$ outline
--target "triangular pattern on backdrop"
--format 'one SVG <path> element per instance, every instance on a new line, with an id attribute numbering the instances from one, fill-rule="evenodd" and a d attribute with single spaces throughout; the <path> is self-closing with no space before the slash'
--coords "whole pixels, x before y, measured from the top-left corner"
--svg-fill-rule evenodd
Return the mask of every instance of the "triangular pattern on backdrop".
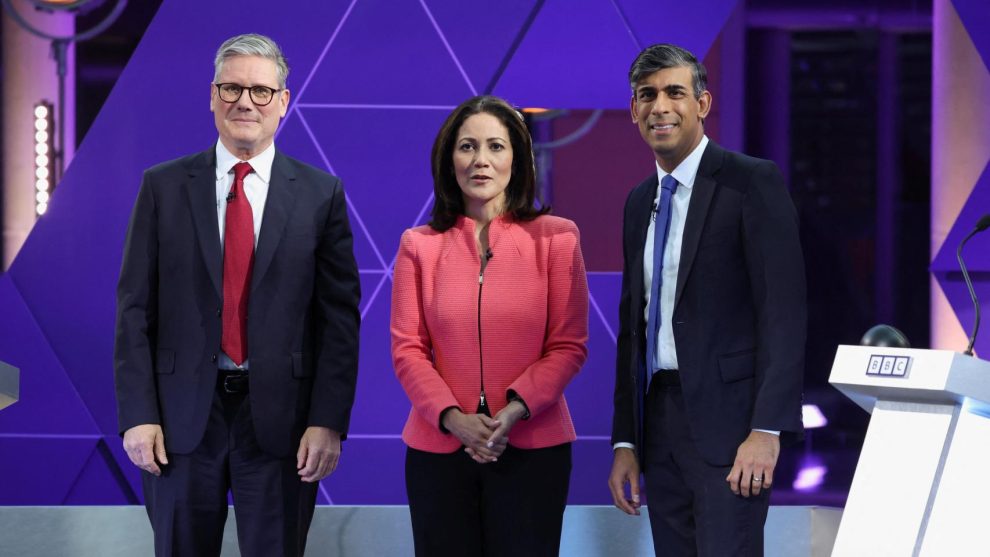
<path id="1" fill-rule="evenodd" d="M 391 341 L 389 325 L 390 319 L 392 281 L 387 279 L 375 299 L 367 309 L 362 322 L 360 357 L 362 371 L 358 374 L 357 394 L 369 403 L 355 405 L 351 417 L 351 431 L 357 434 L 370 434 L 374 435 L 393 434 L 397 435 L 403 427 L 411 404 L 394 374 L 390 349 Z"/>
<path id="2" fill-rule="evenodd" d="M 87 504 L 92 505 L 115 505 L 138 504 L 138 499 L 135 493 L 118 467 L 104 439 L 100 439 L 94 447 L 88 459 L 68 491 L 62 504 L 69 505 Z M 118 489 L 107 489 L 115 485 Z"/>
<path id="3" fill-rule="evenodd" d="M 956 252 L 960 243 L 973 229 L 980 217 L 990 212 L 990 163 L 988 163 L 976 183 L 932 263 L 931 268 L 933 272 L 954 272 L 959 270 Z M 964 248 L 963 256 L 969 270 L 990 272 L 990 249 L 986 248 L 990 232 L 985 232 L 984 235 L 973 237 Z"/>
<path id="4" fill-rule="evenodd" d="M 941 147 L 955 153 L 954 148 L 964 150 L 952 157 L 960 162 L 953 177 L 954 181 L 950 186 L 956 194 L 968 191 L 967 199 L 932 262 L 931 269 L 934 273 L 958 270 L 958 265 L 955 259 L 955 251 L 960 241 L 970 232 L 980 216 L 987 211 L 990 188 L 990 152 L 973 149 L 974 145 L 948 145 Z M 945 25 L 949 30 L 958 32 L 958 44 L 965 52 L 960 53 L 960 57 L 967 60 L 980 57 L 980 48 L 975 41 L 978 36 L 988 42 L 990 16 L 983 8 L 979 14 L 973 13 L 972 7 L 978 5 L 985 9 L 984 1 L 954 0 L 955 7 L 965 9 L 967 15 L 954 11 L 952 5 L 946 6 Z M 984 109 L 979 110 L 961 107 L 969 117 L 966 123 L 969 129 L 986 129 L 990 124 L 990 110 Z M 967 76 L 967 81 L 978 90 L 990 90 L 990 73 L 987 62 L 988 58 L 985 53 L 982 57 L 982 71 Z M 980 256 L 970 259 L 971 255 L 967 255 L 967 262 L 980 265 L 977 261 L 987 261 L 987 250 L 981 250 L 976 254 L 970 249 L 966 253 Z"/>
<path id="5" fill-rule="evenodd" d="M 964 334 L 960 337 L 964 339 L 961 345 L 947 348 L 960 352 L 966 349 L 965 344 L 968 340 L 973 328 L 975 317 L 975 310 L 968 289 L 963 280 L 960 272 L 936 272 L 935 276 L 938 282 L 950 304 Z M 990 272 L 983 271 L 977 272 L 970 272 L 974 285 L 974 290 L 979 300 L 984 301 L 990 299 Z M 990 328 L 984 323 L 978 332 L 974 348 L 977 355 L 985 359 L 990 355 Z M 985 301 L 981 308 L 985 309 Z"/>
<path id="6" fill-rule="evenodd" d="M 390 276 L 386 271 L 379 269 L 373 270 L 363 270 L 359 271 L 360 275 L 361 293 L 361 300 L 359 308 L 361 312 L 363 322 L 372 306 L 374 305 L 376 300 L 384 296 L 387 300 L 392 288 L 392 282 Z"/>
<path id="7" fill-rule="evenodd" d="M 625 70 L 639 50 L 619 12 L 610 0 L 586 0 L 578 11 L 570 2 L 550 0 L 543 5 L 494 89 L 494 93 L 521 107 L 566 108 L 624 108 L 628 102 L 628 87 L 625 83 Z"/>
<path id="8" fill-rule="evenodd" d="M 700 60 L 704 59 L 709 49 L 735 8 L 739 4 L 739 0 L 707 0 L 702 6 L 671 0 L 613 0 L 641 48 L 657 43 L 672 43 L 690 51 Z M 633 60 L 631 57 L 622 68 L 627 71 Z"/>
<path id="9" fill-rule="evenodd" d="M 972 230 L 981 216 L 987 214 L 990 207 L 990 163 L 984 169 L 940 249 L 931 265 L 931 271 L 943 290 L 968 339 L 975 317 L 975 312 L 970 295 L 962 276 L 956 256 L 958 245 Z M 963 250 L 963 257 L 979 300 L 990 299 L 990 249 L 986 248 L 990 232 L 985 232 L 970 239 Z M 986 354 L 990 349 L 990 331 L 984 326 L 977 337 L 975 347 L 977 351 Z M 957 347 L 961 351 L 966 347 Z"/>
<path id="10" fill-rule="evenodd" d="M 990 68 L 990 11 L 985 0 L 952 0 L 951 2 L 970 37 L 985 66 Z"/>
<path id="11" fill-rule="evenodd" d="M 71 436 L 17 437 L 0 433 L 0 476 L 3 480 L 2 500 L 4 505 L 61 505 L 72 488 L 75 481 L 85 466 L 98 440 L 98 436 Z"/>
<path id="12" fill-rule="evenodd" d="M 613 338 L 618 334 L 619 320 L 618 308 L 621 291 L 621 272 L 595 272 L 588 274 L 588 280 L 589 292 L 594 302 L 589 310 L 589 319 L 604 319 L 604 324 L 608 329 L 609 334 Z"/>
<path id="13" fill-rule="evenodd" d="M 613 336 L 617 330 L 608 321 L 609 316 L 617 320 L 617 305 L 608 304 L 610 299 L 618 296 L 621 283 L 621 275 L 617 273 L 597 273 L 589 275 L 589 323 L 588 357 L 581 371 L 570 384 L 565 392 L 578 437 L 610 435 L 612 414 L 610 410 L 614 389 L 616 346 Z M 606 409 L 610 411 L 589 412 L 582 410 L 591 408 Z"/>
<path id="14" fill-rule="evenodd" d="M 389 478 L 403 478 L 406 448 L 399 438 L 370 438 L 348 438 L 345 444 L 337 470 L 320 483 L 333 500 L 334 505 L 404 505 L 408 503 L 405 489 L 396 489 L 394 484 L 382 479 Z"/>
<path id="15" fill-rule="evenodd" d="M 276 136 L 275 142 L 279 149 L 289 156 L 305 163 L 332 174 L 334 173 L 334 169 L 328 167 L 327 162 L 317 147 L 315 138 L 311 136 L 312 130 L 309 125 L 303 110 L 290 105 L 294 108 L 289 111 L 281 123 Z M 289 146 L 291 152 L 285 151 L 285 146 Z M 344 182 L 345 190 L 348 183 Z"/>
<path id="16" fill-rule="evenodd" d="M 288 115 L 280 130 L 279 145 L 290 145 L 293 157 L 338 176 L 342 181 L 346 196 L 350 199 L 351 183 L 337 173 L 336 169 L 332 167 L 312 134 L 314 133 L 306 115 L 306 110 L 298 109 Z M 355 214 L 353 206 L 349 205 L 348 212 L 354 243 L 354 253 L 359 269 L 382 269 L 386 264 L 377 247 L 367 233 L 360 216 Z"/>
<path id="17" fill-rule="evenodd" d="M 477 23 L 466 24 L 464 20 L 464 4 L 457 2 L 447 2 L 436 0 L 425 0 L 425 4 L 454 54 L 473 84 L 478 94 L 483 94 L 501 72 L 517 41 L 527 30 L 526 25 L 545 2 L 541 0 L 505 0 L 485 5 L 483 18 Z"/>
<path id="18" fill-rule="evenodd" d="M 366 0 L 356 4 L 323 59 L 316 68 L 312 79 L 298 100 L 305 104 L 437 105 L 456 104 L 472 94 L 472 90 L 453 60 L 422 6 L 414 0 Z M 356 59 L 364 60 L 363 64 L 353 64 Z"/>
<path id="19" fill-rule="evenodd" d="M 122 436 L 118 435 L 108 435 L 103 437 L 102 442 L 113 459 L 116 467 L 120 472 L 129 486 L 132 493 L 136 495 L 138 502 L 143 504 L 142 483 L 141 470 L 132 463 L 123 448 L 122 440 Z M 115 477 L 115 483 L 119 484 L 119 478 Z M 122 491 L 127 491 L 122 488 Z"/>
<path id="20" fill-rule="evenodd" d="M 304 114 L 316 140 L 336 174 L 344 179 L 352 210 L 358 213 L 351 224 L 355 234 L 362 233 L 361 220 L 383 260 L 388 264 L 394 259 L 402 232 L 416 223 L 432 191 L 429 148 L 450 109 L 413 110 L 369 109 L 351 110 L 306 108 Z M 408 149 L 407 145 L 418 145 L 419 149 Z M 349 130 L 346 135 L 339 132 L 343 129 Z"/>
<path id="21" fill-rule="evenodd" d="M 60 362 L 15 288 L 10 276 L 2 276 L 0 280 L 0 312 L 4 317 L 0 322 L 0 351 L 7 363 L 20 369 L 20 400 L 0 412 L 0 432 L 22 434 L 39 434 L 98 435 L 100 432 L 92 416 L 64 371 Z M 5 456 L 0 460 L 20 460 L 18 453 L 0 453 Z"/>

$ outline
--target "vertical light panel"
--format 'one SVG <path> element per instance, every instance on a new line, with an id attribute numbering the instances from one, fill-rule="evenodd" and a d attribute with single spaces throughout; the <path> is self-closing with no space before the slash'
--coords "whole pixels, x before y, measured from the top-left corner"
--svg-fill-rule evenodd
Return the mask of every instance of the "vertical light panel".
<path id="1" fill-rule="evenodd" d="M 40 101 L 33 107 L 34 123 L 34 147 L 33 156 L 34 164 L 35 213 L 38 217 L 46 213 L 55 179 L 54 164 L 56 156 L 54 145 L 54 128 L 53 105 L 47 101 Z"/>

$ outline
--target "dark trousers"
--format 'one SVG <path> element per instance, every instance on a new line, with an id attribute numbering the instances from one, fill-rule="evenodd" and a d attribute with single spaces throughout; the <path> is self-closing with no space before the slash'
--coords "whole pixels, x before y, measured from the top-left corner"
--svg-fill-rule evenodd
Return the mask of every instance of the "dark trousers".
<path id="1" fill-rule="evenodd" d="M 159 477 L 143 472 L 143 487 L 147 510 L 154 532 L 156 556 L 216 556 L 220 554 L 224 526 L 228 508 L 227 490 L 232 492 L 241 556 L 302 556 L 315 505 L 318 483 L 302 483 L 297 473 L 295 455 L 280 460 L 265 453 L 257 446 L 247 394 L 215 393 L 205 437 L 191 454 L 167 454 L 169 462 Z"/>
<path id="2" fill-rule="evenodd" d="M 571 468 L 571 444 L 567 443 L 542 449 L 520 449 L 508 446 L 496 463 L 478 464 L 460 449 L 450 454 L 430 453 L 408 448 L 405 473 L 416 555 L 423 557 L 469 556 L 488 557 L 515 556 L 557 556 Z"/>
<path id="3" fill-rule="evenodd" d="M 690 436 L 690 428 L 684 410 L 684 399 L 679 385 L 665 385 L 655 377 L 647 394 L 645 432 L 645 479 L 648 508 L 656 556 L 693 556 L 712 557 L 763 556 L 763 531 L 769 504 L 769 491 L 764 489 L 759 496 L 745 498 L 732 493 L 726 480 L 731 466 L 712 465 L 701 459 Z"/>

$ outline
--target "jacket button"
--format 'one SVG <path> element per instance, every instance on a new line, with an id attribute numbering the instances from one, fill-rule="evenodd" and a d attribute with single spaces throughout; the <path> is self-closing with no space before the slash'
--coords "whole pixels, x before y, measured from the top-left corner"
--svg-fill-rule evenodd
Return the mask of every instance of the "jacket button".
<path id="1" fill-rule="evenodd" d="M 216 362 L 217 360 L 217 355 L 215 354 L 214 353 L 211 357 L 211 362 Z"/>
<path id="2" fill-rule="evenodd" d="M 221 309 L 217 309 L 216 312 L 216 316 L 219 317 L 222 315 L 222 311 Z"/>

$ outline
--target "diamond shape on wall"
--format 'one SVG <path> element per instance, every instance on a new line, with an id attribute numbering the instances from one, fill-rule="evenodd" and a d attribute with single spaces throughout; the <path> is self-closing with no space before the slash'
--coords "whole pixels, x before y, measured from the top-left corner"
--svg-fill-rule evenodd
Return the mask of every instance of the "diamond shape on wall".
<path id="1" fill-rule="evenodd" d="M 455 104 L 472 95 L 472 90 L 461 73 L 422 6 L 414 1 L 365 0 L 356 4 L 327 53 L 315 70 L 312 79 L 298 98 L 306 103 L 359 104 L 395 104 L 438 105 Z"/>
<path id="2" fill-rule="evenodd" d="M 990 206 L 990 164 L 987 164 L 931 266 L 931 271 L 938 281 L 968 337 L 975 317 L 975 313 L 968 289 L 963 281 L 956 256 L 958 244 L 970 233 L 981 216 L 988 213 Z M 962 254 L 972 279 L 979 298 L 985 306 L 990 297 L 990 238 L 990 231 L 971 238 L 964 247 Z M 977 339 L 976 347 L 983 355 L 990 351 L 990 334 L 985 327 Z M 956 347 L 961 351 L 965 347 Z"/>

